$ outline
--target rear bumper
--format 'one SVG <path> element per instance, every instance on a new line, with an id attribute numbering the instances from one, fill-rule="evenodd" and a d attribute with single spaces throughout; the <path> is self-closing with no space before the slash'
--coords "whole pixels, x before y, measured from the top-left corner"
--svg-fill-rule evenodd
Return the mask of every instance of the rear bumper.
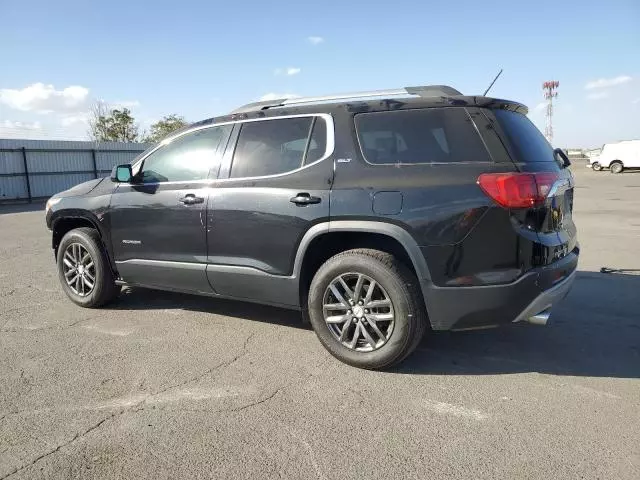
<path id="1" fill-rule="evenodd" d="M 538 318 L 533 318 L 531 323 L 545 323 L 549 309 L 567 295 L 574 280 L 578 261 L 578 249 L 550 265 L 531 270 L 514 282 L 500 285 L 464 287 L 438 287 L 426 281 L 421 285 L 432 328 L 438 330 L 473 329 L 524 321 L 541 314 Z"/>
<path id="2" fill-rule="evenodd" d="M 544 291 L 533 300 L 520 314 L 513 322 L 517 322 L 526 321 L 537 324 L 546 324 L 551 307 L 566 297 L 570 290 L 574 281 L 576 274 L 575 269 L 569 276 L 549 289 Z"/>

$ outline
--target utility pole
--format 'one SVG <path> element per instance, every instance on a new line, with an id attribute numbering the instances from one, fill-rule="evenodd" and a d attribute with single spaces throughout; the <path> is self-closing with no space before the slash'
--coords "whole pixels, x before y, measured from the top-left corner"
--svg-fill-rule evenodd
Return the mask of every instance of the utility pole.
<path id="1" fill-rule="evenodd" d="M 553 110 L 553 98 L 558 96 L 557 90 L 559 86 L 559 81 L 545 81 L 542 86 L 543 90 L 544 98 L 547 100 L 546 115 L 545 136 L 549 142 L 549 143 L 553 144 L 553 126 L 552 122 Z"/>

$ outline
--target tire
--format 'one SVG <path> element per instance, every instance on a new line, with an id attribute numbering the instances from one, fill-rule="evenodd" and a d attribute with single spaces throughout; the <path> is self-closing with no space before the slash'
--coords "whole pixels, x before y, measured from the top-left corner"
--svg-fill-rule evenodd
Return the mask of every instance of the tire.
<path id="1" fill-rule="evenodd" d="M 79 228 L 70 231 L 63 237 L 58 248 L 57 259 L 58 276 L 65 294 L 76 304 L 87 308 L 96 308 L 102 306 L 115 299 L 120 291 L 120 287 L 116 286 L 114 276 L 109 264 L 109 261 L 98 232 L 91 228 Z M 79 275 L 80 267 L 82 271 Z"/>
<path id="2" fill-rule="evenodd" d="M 393 256 L 387 253 L 370 249 L 353 249 L 333 256 L 318 269 L 311 283 L 308 300 L 308 307 L 310 323 L 323 346 L 336 358 L 352 366 L 367 369 L 383 369 L 399 363 L 412 353 L 423 337 L 428 321 L 417 279 L 413 273 Z M 342 278 L 356 298 L 364 302 L 362 307 L 352 304 L 352 310 L 345 310 L 345 302 L 337 301 L 331 287 L 342 289 L 338 280 Z M 327 309 L 327 318 L 346 318 L 343 323 L 326 323 L 325 318 L 325 302 L 332 308 L 337 308 L 336 312 Z M 339 292 L 348 305 L 348 295 L 344 289 Z M 373 324 L 377 326 L 379 332 L 385 335 L 385 339 L 375 333 Z M 361 277 L 361 295 L 355 295 Z M 345 328 L 347 333 L 343 343 L 338 336 L 345 333 Z M 362 329 L 369 331 L 369 339 L 365 338 Z M 392 321 L 379 320 L 391 315 Z M 354 346 L 344 345 L 355 339 Z M 391 306 L 376 307 L 375 303 Z M 363 310 L 367 305 L 373 305 L 370 309 Z M 355 335 L 359 327 L 360 331 L 359 338 Z M 372 321 L 375 316 L 379 321 Z"/>
<path id="3" fill-rule="evenodd" d="M 593 162 L 592 165 L 592 169 L 595 171 L 601 171 L 603 168 L 599 162 Z"/>
<path id="4" fill-rule="evenodd" d="M 610 163 L 610 172 L 614 174 L 621 174 L 624 168 L 622 162 L 618 161 L 617 161 Z"/>

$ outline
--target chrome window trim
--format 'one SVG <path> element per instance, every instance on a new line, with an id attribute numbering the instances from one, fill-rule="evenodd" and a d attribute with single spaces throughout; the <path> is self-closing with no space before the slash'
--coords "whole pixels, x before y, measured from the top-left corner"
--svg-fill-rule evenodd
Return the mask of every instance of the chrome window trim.
<path id="1" fill-rule="evenodd" d="M 149 183 L 143 185 L 165 185 L 187 183 L 209 183 L 231 181 L 237 181 L 274 178 L 293 174 L 324 161 L 334 153 L 335 147 L 335 131 L 333 118 L 330 114 L 324 113 L 309 113 L 307 114 L 298 114 L 259 118 L 236 120 L 200 126 L 180 133 L 163 141 L 132 165 L 132 170 L 138 167 L 147 158 L 161 148 L 170 144 L 176 139 L 196 131 L 227 125 L 233 125 L 245 123 L 258 122 L 291 118 L 314 117 L 322 118 L 326 123 L 327 128 L 326 137 L 326 147 L 324 155 L 316 161 L 293 170 L 277 174 L 261 176 L 214 179 L 206 179 L 191 181 L 174 181 Z"/>

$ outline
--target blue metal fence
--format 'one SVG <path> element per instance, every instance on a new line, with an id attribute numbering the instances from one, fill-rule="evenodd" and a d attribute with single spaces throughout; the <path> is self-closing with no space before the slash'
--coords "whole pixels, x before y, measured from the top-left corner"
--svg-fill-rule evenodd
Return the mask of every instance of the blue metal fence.
<path id="1" fill-rule="evenodd" d="M 130 162 L 150 145 L 143 144 L 107 142 L 109 143 L 39 140 L 0 140 L 0 202 L 7 201 L 43 199 L 85 181 L 107 175 L 115 165 Z"/>

